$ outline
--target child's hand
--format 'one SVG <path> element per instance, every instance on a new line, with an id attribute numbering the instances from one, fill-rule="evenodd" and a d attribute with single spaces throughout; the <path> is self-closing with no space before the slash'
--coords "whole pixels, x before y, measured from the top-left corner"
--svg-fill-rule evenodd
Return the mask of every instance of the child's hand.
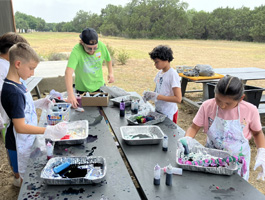
<path id="1" fill-rule="evenodd" d="M 66 135 L 68 131 L 68 123 L 66 122 L 61 122 L 53 126 L 47 126 L 46 129 L 44 133 L 44 137 L 47 138 L 52 139 L 50 140 L 60 139 Z"/>
<path id="2" fill-rule="evenodd" d="M 150 100 L 154 102 L 157 100 L 158 93 L 149 91 L 145 91 L 143 94 L 143 99 L 145 102 Z"/>
<path id="3" fill-rule="evenodd" d="M 259 148 L 257 154 L 255 166 L 254 165 L 254 169 L 255 171 L 257 167 L 261 166 L 262 170 L 261 171 L 258 175 L 257 179 L 262 179 L 264 182 L 265 174 L 265 148 Z"/>
<path id="4" fill-rule="evenodd" d="M 194 144 L 195 143 L 193 138 L 188 136 L 187 136 L 180 138 L 177 143 L 178 150 L 179 149 L 181 149 L 182 153 L 183 151 L 185 155 L 190 153 L 191 149 L 193 148 Z"/>

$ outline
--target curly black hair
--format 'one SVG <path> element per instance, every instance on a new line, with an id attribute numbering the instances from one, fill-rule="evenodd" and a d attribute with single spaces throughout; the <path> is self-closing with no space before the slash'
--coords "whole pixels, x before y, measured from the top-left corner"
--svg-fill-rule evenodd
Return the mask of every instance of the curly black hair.
<path id="1" fill-rule="evenodd" d="M 161 45 L 160 45 L 156 47 L 149 53 L 151 59 L 153 60 L 157 58 L 161 60 L 170 62 L 174 59 L 173 54 L 173 52 L 171 48 L 167 46 Z"/>

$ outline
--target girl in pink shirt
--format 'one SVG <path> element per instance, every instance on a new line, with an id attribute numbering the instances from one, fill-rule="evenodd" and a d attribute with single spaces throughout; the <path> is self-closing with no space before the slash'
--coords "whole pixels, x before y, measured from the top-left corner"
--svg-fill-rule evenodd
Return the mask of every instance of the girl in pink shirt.
<path id="1" fill-rule="evenodd" d="M 217 83 L 215 90 L 215 98 L 205 101 L 200 108 L 194 119 L 192 124 L 188 129 L 185 136 L 188 136 L 194 138 L 201 127 L 204 127 L 204 132 L 207 133 L 207 142 L 206 147 L 218 149 L 227 151 L 233 155 L 237 156 L 242 155 L 244 156 L 246 162 L 247 170 L 244 170 L 244 174 L 242 174 L 241 166 L 238 171 L 247 181 L 249 177 L 249 165 L 251 156 L 250 152 L 249 139 L 253 136 L 256 145 L 258 149 L 258 153 L 254 170 L 259 166 L 261 166 L 262 170 L 258 177 L 264 180 L 265 176 L 265 140 L 261 125 L 259 113 L 255 106 L 243 100 L 245 96 L 243 83 L 237 77 L 225 76 Z"/>

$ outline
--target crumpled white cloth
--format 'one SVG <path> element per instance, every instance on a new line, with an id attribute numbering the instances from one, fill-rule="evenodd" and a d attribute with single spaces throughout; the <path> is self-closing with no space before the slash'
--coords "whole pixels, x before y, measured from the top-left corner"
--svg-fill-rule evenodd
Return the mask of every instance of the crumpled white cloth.
<path id="1" fill-rule="evenodd" d="M 150 91 L 144 91 L 143 95 L 143 99 L 145 102 L 150 100 L 154 102 L 157 100 L 158 93 Z"/>
<path id="2" fill-rule="evenodd" d="M 258 181 L 258 179 L 262 179 L 264 182 L 265 178 L 265 148 L 259 148 L 257 152 L 256 160 L 255 164 L 254 169 L 255 170 L 260 166 L 262 169 L 260 173 L 258 174 L 257 179 Z"/>
<path id="3" fill-rule="evenodd" d="M 35 101 L 34 100 L 34 104 L 35 108 L 38 108 L 43 110 L 47 110 L 53 106 L 54 104 L 54 102 L 50 100 L 50 96 L 49 95 L 44 98 L 39 99 Z"/>

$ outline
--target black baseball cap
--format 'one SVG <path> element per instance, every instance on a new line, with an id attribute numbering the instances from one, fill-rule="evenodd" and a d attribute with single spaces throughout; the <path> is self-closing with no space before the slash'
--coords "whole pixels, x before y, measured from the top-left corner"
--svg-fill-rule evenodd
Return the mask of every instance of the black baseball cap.
<path id="1" fill-rule="evenodd" d="M 98 35 L 96 31 L 92 28 L 87 28 L 86 30 L 85 28 L 79 36 L 85 44 L 90 45 L 94 45 L 98 43 Z"/>

